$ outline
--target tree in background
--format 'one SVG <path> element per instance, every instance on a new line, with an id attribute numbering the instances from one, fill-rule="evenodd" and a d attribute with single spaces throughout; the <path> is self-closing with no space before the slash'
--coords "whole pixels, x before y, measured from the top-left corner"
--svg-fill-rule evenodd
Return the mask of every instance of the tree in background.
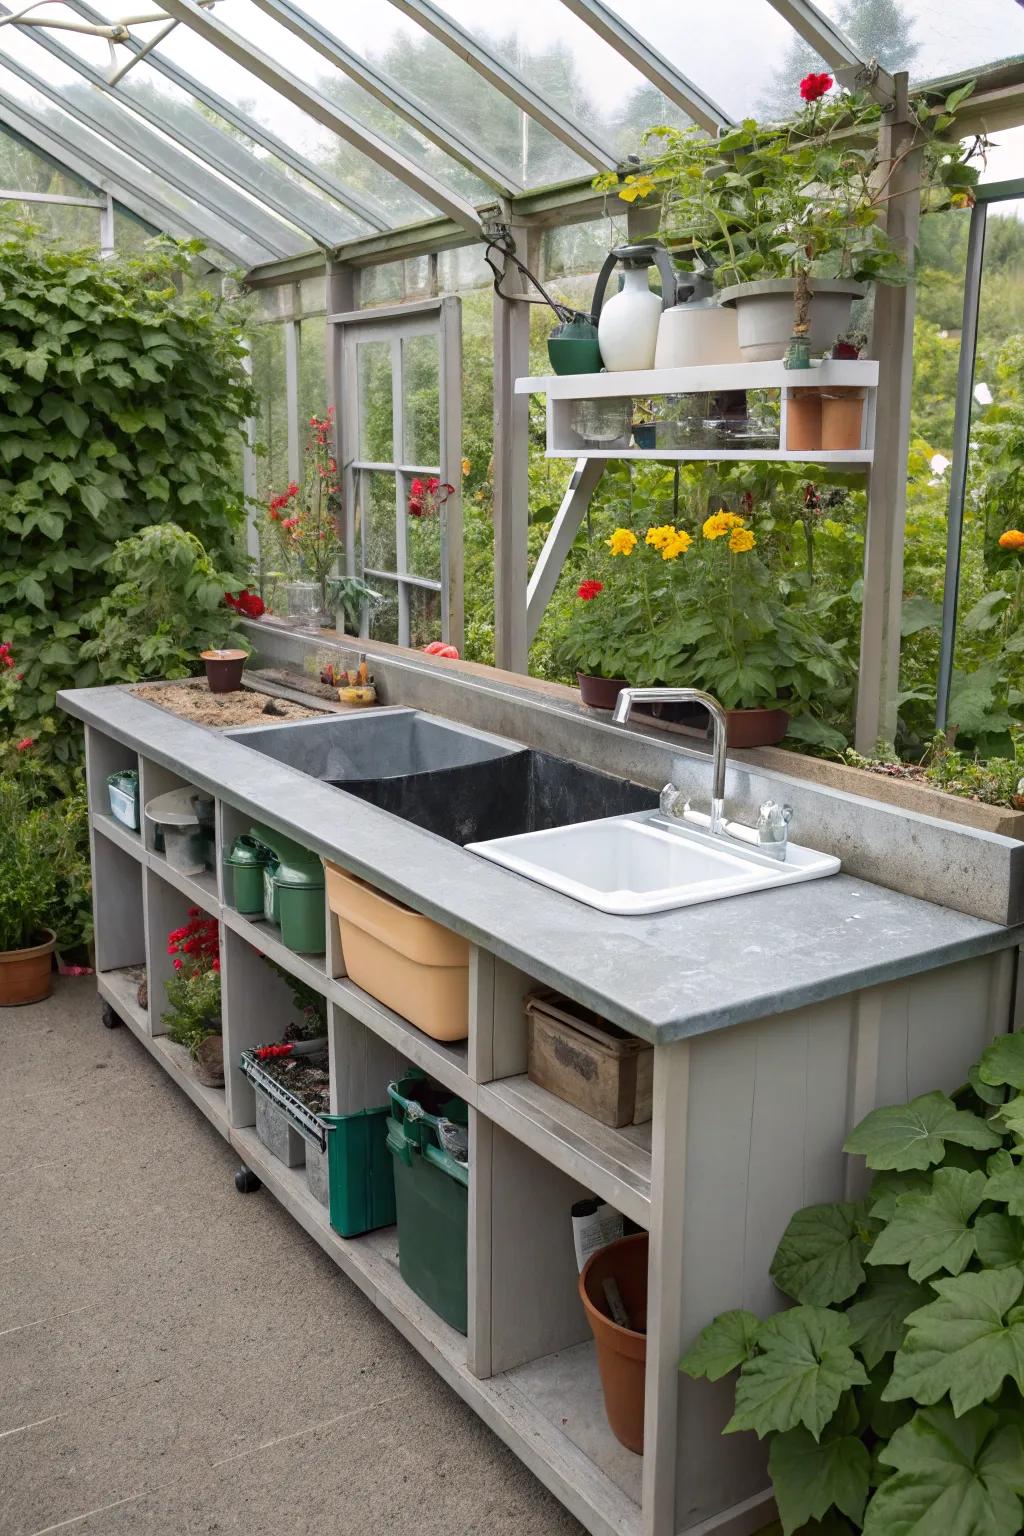
<path id="1" fill-rule="evenodd" d="M 908 69 L 921 49 L 913 34 L 913 22 L 904 12 L 900 0 L 840 0 L 835 18 L 836 25 L 848 38 L 859 55 L 866 60 L 873 59 L 891 73 Z M 824 64 L 811 45 L 794 33 L 775 78 L 767 86 L 759 103 L 760 112 L 767 116 L 789 116 L 794 109 L 796 83 L 810 72 L 825 68 Z"/>

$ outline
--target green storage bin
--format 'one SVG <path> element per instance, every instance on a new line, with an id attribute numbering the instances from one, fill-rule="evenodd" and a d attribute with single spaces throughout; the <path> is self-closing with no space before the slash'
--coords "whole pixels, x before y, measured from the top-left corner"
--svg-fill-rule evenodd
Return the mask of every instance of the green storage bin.
<path id="1" fill-rule="evenodd" d="M 378 1228 L 393 1225 L 396 1219 L 394 1171 L 387 1147 L 389 1107 L 385 1106 L 337 1116 L 320 1115 L 326 1129 L 329 1177 L 329 1206 L 331 1227 L 344 1237 L 350 1238 Z"/>
<path id="2" fill-rule="evenodd" d="M 236 838 L 225 860 L 225 865 L 232 870 L 235 908 L 244 915 L 264 914 L 264 871 L 273 856 L 267 847 L 248 834 L 243 834 Z"/>
<path id="3" fill-rule="evenodd" d="M 465 1127 L 469 1118 L 465 1104 L 416 1072 L 389 1086 L 391 1110 L 387 1123 L 387 1145 L 393 1159 L 400 1274 L 419 1297 L 461 1334 L 467 1332 L 467 1278 L 468 1168 L 442 1146 L 441 1120 Z"/>
<path id="4" fill-rule="evenodd" d="M 279 925 L 282 939 L 286 946 L 300 953 L 323 954 L 326 948 L 324 873 L 321 859 L 285 835 L 257 823 L 250 830 L 251 836 L 268 847 L 276 858 L 276 865 L 264 867 L 264 915 Z"/>

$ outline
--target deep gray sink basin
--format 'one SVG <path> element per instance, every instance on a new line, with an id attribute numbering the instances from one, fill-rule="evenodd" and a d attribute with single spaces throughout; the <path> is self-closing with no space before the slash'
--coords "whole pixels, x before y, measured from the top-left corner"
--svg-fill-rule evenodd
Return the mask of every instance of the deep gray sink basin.
<path id="1" fill-rule="evenodd" d="M 457 844 L 502 838 L 655 807 L 658 796 L 650 790 L 516 743 L 410 709 L 396 708 L 370 713 L 239 729 L 227 733 L 240 743 L 345 791 Z"/>
<path id="2" fill-rule="evenodd" d="M 318 719 L 236 729 L 225 733 L 242 744 L 319 779 L 339 783 L 355 780 L 402 777 L 496 759 L 520 750 L 518 744 L 407 708 L 395 707 L 358 714 L 332 715 Z"/>

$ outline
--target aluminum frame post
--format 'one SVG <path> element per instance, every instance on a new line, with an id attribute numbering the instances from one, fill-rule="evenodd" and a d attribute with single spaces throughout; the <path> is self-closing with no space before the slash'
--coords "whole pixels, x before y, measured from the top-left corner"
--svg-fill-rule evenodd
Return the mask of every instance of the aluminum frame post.
<path id="1" fill-rule="evenodd" d="M 497 667 L 526 674 L 528 667 L 527 607 L 529 490 L 528 479 L 528 397 L 515 393 L 515 379 L 528 374 L 530 305 L 507 301 L 495 293 L 493 297 L 494 553 L 495 659 Z M 534 262 L 529 250 L 529 230 L 524 225 L 512 225 L 510 231 L 521 258 L 533 269 Z M 525 279 L 511 263 L 506 264 L 502 286 L 508 294 L 525 292 Z"/>

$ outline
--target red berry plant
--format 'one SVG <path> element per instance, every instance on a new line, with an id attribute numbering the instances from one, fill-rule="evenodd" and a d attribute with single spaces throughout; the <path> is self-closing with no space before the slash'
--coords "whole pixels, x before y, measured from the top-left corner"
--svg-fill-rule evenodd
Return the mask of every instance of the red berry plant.
<path id="1" fill-rule="evenodd" d="M 221 1032 L 221 1011 L 219 925 L 217 919 L 202 914 L 198 907 L 190 907 L 188 914 L 188 922 L 168 933 L 167 952 L 171 957 L 175 974 L 166 984 L 167 1009 L 163 1012 L 163 1021 L 172 1040 L 186 1047 L 194 1059 L 204 1038 Z"/>

